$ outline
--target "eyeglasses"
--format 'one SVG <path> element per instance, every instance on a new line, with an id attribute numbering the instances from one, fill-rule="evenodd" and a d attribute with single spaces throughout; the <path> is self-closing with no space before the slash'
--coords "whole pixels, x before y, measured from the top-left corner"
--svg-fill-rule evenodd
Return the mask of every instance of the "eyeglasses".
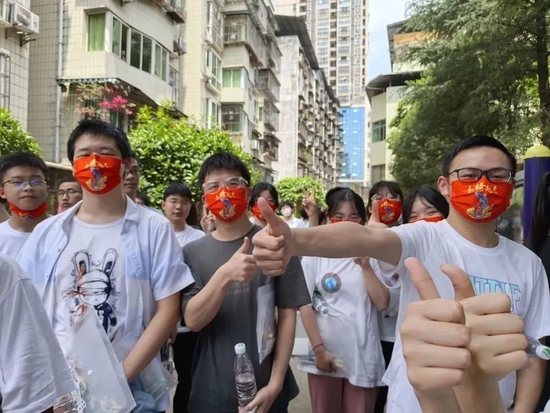
<path id="1" fill-rule="evenodd" d="M 449 173 L 449 175 L 456 173 L 459 181 L 467 183 L 475 183 L 479 181 L 482 176 L 486 176 L 489 181 L 493 183 L 506 183 L 512 181 L 512 174 L 511 170 L 504 168 L 495 168 L 488 170 L 481 170 L 477 168 L 460 168 Z"/>
<path id="2" fill-rule="evenodd" d="M 26 180 L 16 179 L 12 180 L 8 180 L 3 183 L 2 186 L 4 186 L 8 184 L 14 187 L 19 190 L 21 190 L 25 189 L 28 185 L 33 188 L 35 187 L 39 188 L 40 187 L 46 186 L 47 182 L 45 181 L 46 180 L 33 178 L 34 179 Z"/>
<path id="3" fill-rule="evenodd" d="M 77 194 L 82 194 L 82 192 L 74 189 L 68 189 L 66 190 L 58 190 L 57 192 L 57 196 L 62 197 L 66 195 L 71 196 Z"/>
<path id="4" fill-rule="evenodd" d="M 191 201 L 184 199 L 183 200 L 171 198 L 166 201 L 170 204 L 177 205 L 187 206 L 191 205 Z"/>
<path id="5" fill-rule="evenodd" d="M 385 199 L 392 201 L 397 201 L 400 199 L 399 195 L 396 195 L 391 193 L 387 195 L 386 196 L 381 194 L 375 194 L 371 199 L 374 201 L 381 201 Z"/>
<path id="6" fill-rule="evenodd" d="M 221 187 L 225 187 L 229 189 L 238 189 L 249 184 L 244 178 L 240 177 L 229 177 L 222 182 L 214 181 L 210 181 L 203 184 L 203 189 L 205 193 L 210 193 L 218 191 Z"/>

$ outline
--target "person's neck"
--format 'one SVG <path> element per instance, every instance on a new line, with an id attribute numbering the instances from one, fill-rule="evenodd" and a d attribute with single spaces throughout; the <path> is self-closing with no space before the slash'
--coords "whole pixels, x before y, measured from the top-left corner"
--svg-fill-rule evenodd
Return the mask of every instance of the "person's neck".
<path id="1" fill-rule="evenodd" d="M 87 223 L 100 225 L 113 222 L 125 216 L 127 205 L 127 198 L 122 192 L 119 186 L 106 194 L 100 195 L 96 195 L 86 192 L 83 193 L 83 200 L 78 211 L 76 212 L 76 216 L 81 220 Z"/>
<path id="2" fill-rule="evenodd" d="M 243 214 L 237 221 L 228 223 L 218 220 L 216 230 L 211 234 L 214 238 L 220 241 L 230 241 L 238 239 L 244 237 L 252 228 L 254 224 L 250 222 L 250 221 L 246 214 Z"/>
<path id="3" fill-rule="evenodd" d="M 463 217 L 451 207 L 447 220 L 450 226 L 463 237 L 467 240 L 476 245 L 485 248 L 493 248 L 497 246 L 499 242 L 499 236 L 495 233 L 496 225 L 496 221 L 492 221 L 487 223 L 475 223 L 467 220 Z"/>
<path id="4" fill-rule="evenodd" d="M 175 232 L 181 232 L 185 230 L 187 226 L 186 222 L 184 221 L 182 222 L 172 222 L 172 226 Z"/>
<path id="5" fill-rule="evenodd" d="M 32 219 L 26 218 L 22 218 L 14 214 L 9 219 L 9 225 L 16 231 L 29 233 L 33 231 L 36 226 L 41 222 L 48 218 L 49 216 L 46 212 L 39 217 Z"/>
<path id="6" fill-rule="evenodd" d="M 127 195 L 131 200 L 135 202 L 137 194 L 137 190 L 136 192 L 130 193 L 125 193 L 125 195 Z"/>

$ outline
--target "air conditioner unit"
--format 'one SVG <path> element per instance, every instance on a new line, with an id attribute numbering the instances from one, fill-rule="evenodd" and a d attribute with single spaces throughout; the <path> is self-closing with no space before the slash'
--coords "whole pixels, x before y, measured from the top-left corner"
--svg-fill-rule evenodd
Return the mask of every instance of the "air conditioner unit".
<path id="1" fill-rule="evenodd" d="M 259 148 L 259 141 L 257 140 L 251 140 L 250 144 L 251 150 L 258 150 Z"/>
<path id="2" fill-rule="evenodd" d="M 184 54 L 187 53 L 188 49 L 188 46 L 184 39 L 180 37 L 178 37 L 176 41 L 178 51 L 180 54 Z"/>
<path id="3" fill-rule="evenodd" d="M 39 33 L 39 16 L 33 13 L 28 9 L 16 2 L 12 7 L 11 20 L 13 26 L 19 31 L 26 33 L 32 33 L 36 34 Z"/>

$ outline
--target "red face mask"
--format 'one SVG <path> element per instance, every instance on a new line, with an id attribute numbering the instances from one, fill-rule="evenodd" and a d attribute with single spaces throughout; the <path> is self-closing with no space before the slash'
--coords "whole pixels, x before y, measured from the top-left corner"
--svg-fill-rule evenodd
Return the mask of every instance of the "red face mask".
<path id="1" fill-rule="evenodd" d="M 223 187 L 215 192 L 211 193 L 205 195 L 206 208 L 213 213 L 215 217 L 221 221 L 229 223 L 234 221 L 241 217 L 246 212 L 248 204 L 247 188 L 230 189 Z"/>
<path id="2" fill-rule="evenodd" d="M 410 223 L 413 223 L 421 221 L 425 221 L 431 223 L 436 223 L 444 220 L 445 219 L 443 216 L 439 215 L 437 216 L 428 216 L 426 217 L 413 220 L 410 221 Z"/>
<path id="3" fill-rule="evenodd" d="M 510 197 L 513 191 L 514 186 L 511 182 L 495 183 L 490 182 L 486 177 L 482 177 L 477 183 L 467 183 L 456 180 L 451 183 L 451 194 L 450 201 L 455 210 L 461 214 L 466 219 L 478 223 L 486 223 L 494 220 L 504 213 L 510 204 Z"/>
<path id="4" fill-rule="evenodd" d="M 33 210 L 25 210 L 21 209 L 14 204 L 8 203 L 11 211 L 13 215 L 16 215 L 24 219 L 36 219 L 42 216 L 47 211 L 48 207 L 47 203 L 45 202 Z"/>
<path id="5" fill-rule="evenodd" d="M 86 157 L 80 158 L 74 161 L 73 173 L 75 178 L 86 191 L 95 195 L 100 195 L 105 194 L 111 191 L 121 183 L 120 167 L 122 163 L 121 159 L 110 156 L 102 156 L 95 154 Z"/>
<path id="6" fill-rule="evenodd" d="M 384 199 L 379 202 L 379 218 L 381 222 L 387 225 L 391 225 L 397 222 L 402 212 L 402 202 L 399 200 L 392 200 Z"/>
<path id="7" fill-rule="evenodd" d="M 257 203 L 253 206 L 252 210 L 253 214 L 261 221 L 265 222 L 266 221 L 261 213 Z M 276 207 L 274 203 L 270 202 L 268 202 L 268 204 L 274 212 L 276 209 Z"/>
<path id="8" fill-rule="evenodd" d="M 331 218 L 329 222 L 332 224 L 334 224 L 344 222 L 350 222 L 358 224 L 363 225 L 363 221 L 361 220 L 357 221 L 355 220 L 345 219 Z"/>

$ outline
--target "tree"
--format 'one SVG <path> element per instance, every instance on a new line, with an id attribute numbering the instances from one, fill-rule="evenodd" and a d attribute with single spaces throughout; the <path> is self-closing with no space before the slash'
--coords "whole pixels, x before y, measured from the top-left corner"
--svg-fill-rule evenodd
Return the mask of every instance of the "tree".
<path id="1" fill-rule="evenodd" d="M 521 154 L 538 139 L 545 141 L 547 134 L 546 118 L 548 111 L 546 101 L 548 68 L 542 63 L 540 39 L 545 37 L 546 20 L 538 18 L 540 12 L 548 14 L 542 3 L 549 5 L 549 0 L 535 0 L 531 2 L 516 0 L 418 0 L 411 3 L 408 27 L 412 32 L 433 33 L 409 49 L 408 57 L 425 69 L 421 80 L 411 84 L 399 108 L 398 115 L 392 124 L 394 130 L 389 139 L 389 145 L 394 154 L 393 175 L 407 191 L 424 184 L 433 184 L 440 173 L 441 160 L 448 149 L 467 136 L 475 134 L 487 134 L 495 136 L 517 154 Z"/>
<path id="2" fill-rule="evenodd" d="M 175 181 L 182 182 L 192 190 L 196 201 L 200 199 L 202 190 L 198 185 L 198 174 L 203 161 L 209 156 L 218 152 L 232 152 L 244 161 L 250 169 L 252 177 L 252 186 L 259 179 L 260 173 L 253 165 L 253 158 L 232 142 L 229 134 L 222 130 L 213 128 L 209 129 L 198 126 L 192 121 L 185 119 L 176 119 L 168 115 L 172 104 L 164 104 L 154 111 L 147 107 L 142 108 L 138 113 L 136 127 L 130 132 L 129 137 L 133 149 L 140 160 L 141 174 L 141 181 L 140 186 L 148 195 L 154 205 L 158 205 L 162 199 L 163 193 L 166 186 Z"/>
<path id="3" fill-rule="evenodd" d="M 20 122 L 14 119 L 8 110 L 0 108 L 0 156 L 4 156 L 16 152 L 26 152 L 38 155 L 40 152 L 39 146 L 35 139 L 30 136 L 23 128 Z"/>
<path id="4" fill-rule="evenodd" d="M 316 189 L 316 200 L 318 205 L 324 205 L 324 201 L 325 193 L 322 184 L 318 181 L 316 181 L 309 177 L 298 178 L 291 177 L 282 179 L 278 182 L 275 185 L 279 195 L 279 202 L 288 201 L 293 202 L 296 208 L 294 213 L 299 214 L 304 196 L 303 190 L 310 192 L 314 186 Z"/>

